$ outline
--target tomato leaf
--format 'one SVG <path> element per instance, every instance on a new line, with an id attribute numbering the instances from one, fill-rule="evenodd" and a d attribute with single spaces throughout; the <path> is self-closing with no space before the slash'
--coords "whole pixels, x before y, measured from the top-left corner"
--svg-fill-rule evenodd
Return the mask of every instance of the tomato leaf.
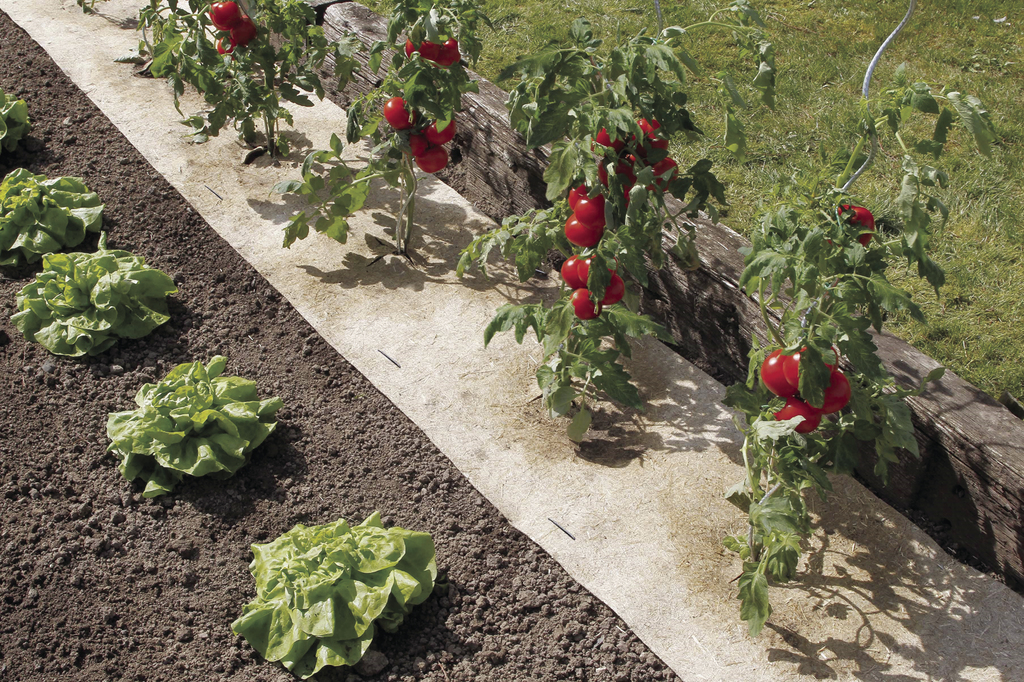
<path id="1" fill-rule="evenodd" d="M 765 536 L 774 531 L 793 533 L 801 532 L 807 525 L 799 520 L 799 512 L 793 506 L 789 497 L 783 494 L 768 497 L 751 506 L 749 513 L 750 523 Z"/>
<path id="2" fill-rule="evenodd" d="M 569 438 L 575 442 L 580 442 L 589 429 L 592 422 L 592 416 L 590 412 L 582 407 L 573 418 L 567 428 L 567 434 Z"/>
<path id="3" fill-rule="evenodd" d="M 547 399 L 547 403 L 550 415 L 553 417 L 566 415 L 572 404 L 572 401 L 576 398 L 577 392 L 571 385 L 562 385 L 549 393 Z"/>
<path id="4" fill-rule="evenodd" d="M 758 569 L 758 564 L 744 563 L 744 571 L 738 580 L 739 590 L 738 598 L 741 602 L 740 615 L 741 619 L 748 622 L 748 630 L 751 637 L 757 637 L 772 612 L 772 608 L 769 602 L 767 579 Z"/>
<path id="5" fill-rule="evenodd" d="M 575 178 L 577 165 L 579 161 L 579 151 L 576 146 L 559 140 L 552 145 L 552 151 L 549 157 L 549 164 L 542 177 L 547 184 L 546 198 L 551 201 L 561 198 L 567 191 Z"/>
<path id="6" fill-rule="evenodd" d="M 776 581 L 785 582 L 794 579 L 801 552 L 800 545 L 800 537 L 797 533 L 773 532 L 768 537 L 764 548 L 765 554 L 764 562 L 766 573 Z"/>
<path id="7" fill-rule="evenodd" d="M 977 97 L 970 95 L 963 96 L 958 92 L 948 92 L 947 97 L 959 116 L 961 124 L 970 132 L 974 139 L 980 153 L 987 157 L 991 157 L 991 146 L 997 139 L 994 126 L 991 121 L 988 112 Z"/>
<path id="8" fill-rule="evenodd" d="M 593 368 L 591 372 L 591 380 L 595 387 L 604 392 L 611 398 L 619 403 L 638 410 L 643 410 L 643 402 L 636 387 L 630 381 L 630 376 L 620 363 L 608 359 L 608 356 L 600 357 L 595 354 L 588 354 L 587 358 Z"/>

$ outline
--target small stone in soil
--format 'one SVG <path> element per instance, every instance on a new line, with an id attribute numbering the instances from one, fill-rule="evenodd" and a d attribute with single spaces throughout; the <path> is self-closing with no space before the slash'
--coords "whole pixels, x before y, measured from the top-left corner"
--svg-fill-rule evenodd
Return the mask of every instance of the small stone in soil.
<path id="1" fill-rule="evenodd" d="M 364 677 L 372 677 L 378 674 L 386 668 L 389 664 L 388 658 L 381 652 L 374 650 L 368 650 L 354 667 L 355 671 L 360 675 Z"/>

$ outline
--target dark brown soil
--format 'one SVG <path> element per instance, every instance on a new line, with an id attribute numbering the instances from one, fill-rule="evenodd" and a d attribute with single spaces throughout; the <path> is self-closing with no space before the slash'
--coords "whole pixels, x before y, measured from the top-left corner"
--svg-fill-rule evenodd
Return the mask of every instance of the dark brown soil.
<path id="1" fill-rule="evenodd" d="M 262 659 L 228 627 L 255 591 L 248 569 L 251 543 L 271 540 L 297 523 L 318 524 L 341 518 L 358 521 L 378 509 L 388 524 L 431 532 L 450 586 L 416 609 L 397 635 L 380 635 L 376 643 L 388 666 L 365 679 L 390 681 L 667 680 L 677 679 L 607 607 L 574 582 L 554 560 L 506 521 L 399 410 L 318 336 L 287 302 L 204 222 L 22 30 L 0 12 L 0 88 L 28 101 L 35 129 L 16 153 L 0 158 L 0 176 L 19 165 L 41 174 L 81 176 L 104 200 L 111 247 L 131 250 L 174 277 L 180 288 L 171 305 L 172 320 L 145 339 L 121 343 L 98 357 L 77 360 L 58 357 L 24 340 L 10 322 L 16 293 L 31 280 L 39 265 L 0 274 L 0 680 L 288 680 L 288 672 Z M 129 409 L 139 385 L 159 378 L 177 364 L 216 355 L 229 356 L 228 373 L 256 379 L 263 396 L 280 395 L 285 403 L 276 432 L 237 476 L 225 482 L 189 480 L 173 495 L 159 501 L 142 500 L 139 487 L 123 480 L 106 450 L 105 424 L 108 412 Z M 320 675 L 323 680 L 364 679 L 347 668 Z M 81 248 L 95 248 L 95 234 Z"/>

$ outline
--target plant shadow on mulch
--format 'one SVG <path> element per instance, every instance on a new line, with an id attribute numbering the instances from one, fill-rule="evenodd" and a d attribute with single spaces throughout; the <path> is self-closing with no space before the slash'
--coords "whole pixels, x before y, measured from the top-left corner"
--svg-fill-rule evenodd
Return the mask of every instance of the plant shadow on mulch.
<path id="1" fill-rule="evenodd" d="M 992 580 L 973 572 L 945 569 L 936 561 L 892 562 L 871 552 L 870 536 L 889 532 L 875 519 L 864 519 L 825 503 L 817 510 L 828 533 L 815 535 L 814 544 L 803 543 L 808 555 L 807 570 L 800 573 L 795 583 L 776 585 L 778 591 L 795 590 L 821 599 L 822 618 L 843 621 L 855 619 L 858 634 L 852 639 L 830 636 L 813 641 L 783 626 L 770 622 L 765 627 L 779 634 L 790 648 L 770 648 L 768 660 L 795 664 L 799 673 L 822 679 L 844 679 L 851 666 L 869 679 L 906 679 L 901 675 L 887 676 L 883 658 L 872 656 L 871 651 L 895 651 L 914 663 L 914 669 L 929 679 L 959 679 L 973 669 L 995 668 L 1003 680 L 1017 679 L 1020 671 L 1015 660 L 1000 655 L 1001 636 L 995 632 L 968 645 L 962 633 L 985 633 L 992 627 L 992 619 L 984 610 L 958 606 L 958 597 L 991 593 Z M 872 627 L 883 615 L 899 623 L 921 641 L 909 646 Z M 850 568 L 832 564 L 832 535 L 836 533 L 858 541 L 853 552 L 842 551 L 842 563 Z M 842 662 L 837 671 L 832 662 Z"/>

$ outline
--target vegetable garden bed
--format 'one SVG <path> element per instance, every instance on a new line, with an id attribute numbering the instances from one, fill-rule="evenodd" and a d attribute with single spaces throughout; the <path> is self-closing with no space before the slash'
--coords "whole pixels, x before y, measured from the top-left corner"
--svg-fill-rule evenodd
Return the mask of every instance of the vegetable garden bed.
<path id="1" fill-rule="evenodd" d="M 351 470 L 351 485 L 336 486 L 334 492 L 322 494 L 315 485 L 306 491 L 304 485 L 313 480 L 331 479 L 336 471 L 330 459 L 332 446 L 346 464 L 350 457 L 362 457 L 359 446 L 373 445 L 373 440 L 367 434 L 360 433 L 361 427 L 371 434 L 376 431 L 375 422 L 359 421 L 357 424 L 335 421 L 335 429 L 324 429 L 322 422 L 333 420 L 346 406 L 338 403 L 338 397 L 329 395 L 329 389 L 342 389 L 341 401 L 358 399 L 361 387 L 349 388 L 356 381 L 356 376 L 347 381 L 337 376 L 337 359 L 333 358 L 335 365 L 323 360 L 316 373 L 316 361 L 312 371 L 303 372 L 303 361 L 300 357 L 306 353 L 308 348 L 312 357 L 324 349 L 322 343 L 304 323 L 294 323 L 303 329 L 297 334 L 289 330 L 281 332 L 273 328 L 289 307 L 279 301 L 266 301 L 275 297 L 262 281 L 213 236 L 212 241 L 216 242 L 226 254 L 222 260 L 219 253 L 213 259 L 223 271 L 223 281 L 216 283 L 214 293 L 203 289 L 204 285 L 190 285 L 192 282 L 207 282 L 198 268 L 201 265 L 193 261 L 209 259 L 211 249 L 208 248 L 212 233 L 203 233 L 201 221 L 195 221 L 195 233 L 178 227 L 169 235 L 144 237 L 119 221 L 111 224 L 114 238 L 124 239 L 126 244 L 132 245 L 137 252 L 151 256 L 151 261 L 176 274 L 182 292 L 176 299 L 190 309 L 201 313 L 198 317 L 194 312 L 192 320 L 197 327 L 184 334 L 180 329 L 161 329 L 140 347 L 153 350 L 154 354 L 170 344 L 172 353 L 167 357 L 158 354 L 155 358 L 132 355 L 128 348 L 119 355 L 116 349 L 109 354 L 112 361 L 123 360 L 119 365 L 146 374 L 148 360 L 152 365 L 162 360 L 166 364 L 150 367 L 151 379 L 160 378 L 174 363 L 195 359 L 198 355 L 207 354 L 209 357 L 215 353 L 226 352 L 231 357 L 239 355 L 238 366 L 232 365 L 229 370 L 258 380 L 267 390 L 286 397 L 286 409 L 280 415 L 283 427 L 296 425 L 303 429 L 301 435 L 290 429 L 287 439 L 282 439 L 280 428 L 270 439 L 271 449 L 263 448 L 256 455 L 257 459 L 236 478 L 221 486 L 208 484 L 187 487 L 192 489 L 189 495 L 176 494 L 174 505 L 152 505 L 154 509 L 167 508 L 168 519 L 164 523 L 173 525 L 179 515 L 182 519 L 205 520 L 209 525 L 211 508 L 216 515 L 218 509 L 205 505 L 204 494 L 215 494 L 219 490 L 235 491 L 240 494 L 239 505 L 251 504 L 254 514 L 261 515 L 261 531 L 265 536 L 240 526 L 250 520 L 248 514 L 225 518 L 208 543 L 199 535 L 198 538 L 189 538 L 194 544 L 172 543 L 169 549 L 188 561 L 188 556 L 182 556 L 181 548 L 184 548 L 184 555 L 196 554 L 191 560 L 212 562 L 226 566 L 225 573 L 230 573 L 235 590 L 231 604 L 225 605 L 232 597 L 220 600 L 221 613 L 213 612 L 194 602 L 191 596 L 185 596 L 188 586 L 177 588 L 176 582 L 169 587 L 161 580 L 153 579 L 151 583 L 160 592 L 175 592 L 172 596 L 185 599 L 187 606 L 196 612 L 192 614 L 193 621 L 209 625 L 210 639 L 223 635 L 223 623 L 233 618 L 244 599 L 237 589 L 238 584 L 249 584 L 243 570 L 231 573 L 231 560 L 219 554 L 226 545 L 234 548 L 240 569 L 249 555 L 245 546 L 255 535 L 256 539 L 264 540 L 290 527 L 297 519 L 319 523 L 344 515 L 354 521 L 360 520 L 356 511 L 349 513 L 349 508 L 341 501 L 347 497 L 350 501 L 362 498 L 369 508 L 392 503 L 387 495 L 393 490 L 400 494 L 398 486 L 390 486 L 380 472 L 391 466 L 402 469 L 406 476 L 414 476 L 409 482 L 416 486 L 420 483 L 417 479 L 426 466 L 419 463 L 410 464 L 406 459 L 406 440 L 401 438 L 381 444 L 380 460 L 365 460 Z M 867 542 L 874 547 L 879 538 L 894 532 L 899 537 L 912 537 L 904 525 L 901 525 L 901 519 L 894 522 L 879 505 L 872 506 L 869 499 L 866 506 L 857 506 L 860 502 L 847 507 L 845 502 L 833 502 L 827 526 L 840 529 L 842 537 L 824 539 L 824 544 L 814 555 L 816 560 L 826 561 L 831 572 L 834 558 L 830 555 L 849 554 L 849 561 L 836 563 L 836 574 L 855 570 L 854 594 L 831 582 L 831 574 L 823 575 L 823 580 L 812 587 L 809 595 L 793 593 L 793 601 L 798 603 L 797 607 L 810 615 L 823 608 L 829 617 L 836 620 L 835 638 L 823 639 L 823 629 L 806 627 L 810 624 L 798 618 L 794 620 L 781 616 L 778 622 L 771 624 L 772 632 L 766 633 L 767 639 L 752 647 L 746 644 L 742 646 L 752 652 L 755 649 L 762 649 L 758 657 L 763 665 L 769 661 L 785 662 L 758 670 L 743 668 L 757 674 L 768 676 L 767 679 L 791 679 L 811 674 L 816 676 L 835 676 L 854 670 L 869 678 L 879 661 L 885 660 L 883 669 L 899 670 L 902 674 L 912 669 L 931 676 L 942 676 L 954 672 L 969 678 L 971 669 L 980 668 L 984 671 L 982 674 L 991 674 L 994 666 L 996 671 L 1011 674 L 1016 669 L 1016 659 L 1002 657 L 999 653 L 1000 645 L 1009 646 L 1013 638 L 1009 633 L 1002 639 L 1004 633 L 1003 608 L 1017 598 L 1009 594 L 1010 602 L 1007 602 L 1005 589 L 985 581 L 978 581 L 973 575 L 957 568 L 947 569 L 940 560 L 941 567 L 923 563 L 921 568 L 913 568 L 908 573 L 905 564 L 893 557 L 887 560 L 869 552 L 868 555 L 858 549 L 857 541 Z M 576 677 L 585 679 L 650 679 L 655 674 L 650 670 L 635 670 L 628 665 L 621 666 L 622 661 L 612 661 L 612 665 L 584 666 L 579 672 L 570 665 L 575 662 L 553 649 L 555 664 L 539 670 L 536 666 L 527 664 L 527 660 L 543 655 L 536 652 L 547 644 L 557 643 L 559 649 L 575 651 L 573 644 L 567 644 L 559 637 L 558 626 L 566 625 L 566 616 L 570 615 L 560 603 L 551 604 L 549 609 L 545 609 L 543 597 L 538 601 L 532 596 L 537 590 L 512 578 L 511 589 L 504 593 L 495 585 L 483 584 L 482 589 L 487 591 L 486 598 L 493 600 L 496 597 L 507 601 L 517 600 L 518 606 L 502 614 L 510 617 L 513 612 L 521 613 L 506 624 L 513 630 L 530 629 L 529 640 L 514 640 L 508 629 L 502 634 L 499 625 L 495 639 L 489 641 L 497 645 L 473 654 L 473 661 L 459 668 L 432 666 L 436 662 L 426 657 L 428 653 L 434 654 L 436 660 L 438 650 L 434 642 L 428 641 L 424 645 L 423 670 L 415 665 L 402 667 L 397 665 L 385 672 L 385 678 L 393 674 L 396 678 L 407 673 L 411 678 L 444 679 L 449 675 L 461 675 L 464 679 L 559 679 L 560 677 Z M 386 520 L 411 528 L 432 530 L 438 540 L 439 558 L 445 568 L 445 557 L 452 552 L 462 552 L 463 557 L 467 555 L 462 547 L 456 549 L 453 545 L 465 541 L 466 529 L 455 510 L 445 516 L 446 510 L 432 506 L 435 496 L 447 497 L 443 486 L 451 481 L 444 481 L 435 489 L 429 484 L 420 493 L 421 499 L 413 501 L 432 505 L 428 509 L 421 509 L 420 505 L 413 505 L 418 510 L 402 517 L 402 510 L 389 515 L 385 508 Z M 722 561 L 708 551 L 717 544 L 719 529 L 713 523 L 722 515 L 718 506 L 722 500 L 709 501 L 711 497 L 717 498 L 718 489 L 709 498 L 707 512 L 697 511 L 700 522 L 710 522 L 700 526 L 691 525 L 689 535 L 674 538 L 670 550 L 667 544 L 662 549 L 668 549 L 669 561 L 695 562 L 701 572 L 713 574 L 713 582 L 724 577 L 717 574 L 732 570 L 729 559 Z M 592 458 L 592 465 L 576 468 L 574 473 L 571 468 L 556 469 L 548 466 L 547 472 L 566 472 L 596 482 L 612 479 L 593 465 L 612 465 L 622 467 L 622 476 L 615 477 L 624 482 L 636 477 L 637 464 L 631 461 L 633 454 L 641 454 L 640 463 L 655 467 L 655 475 L 664 457 L 661 453 L 636 451 L 636 448 L 626 449 L 624 459 L 622 451 L 615 447 L 630 444 L 637 445 L 636 433 L 627 436 L 612 429 L 608 434 L 615 437 L 597 443 L 598 447 L 582 451 L 584 455 Z M 723 642 L 722 635 L 728 636 L 724 631 L 703 633 L 699 628 L 701 623 L 716 622 L 713 618 L 708 620 L 706 611 L 719 612 L 725 601 L 721 599 L 720 588 L 705 599 L 697 598 L 702 608 L 688 611 L 688 614 L 700 612 L 701 619 L 696 621 L 698 627 L 693 638 L 696 648 L 688 640 L 679 644 L 690 650 L 691 655 L 703 647 L 700 640 Z M 260 361 L 268 349 L 288 348 L 295 351 L 284 356 L 283 363 L 291 363 L 293 374 L 298 372 L 299 382 L 306 381 L 316 389 L 312 394 L 299 395 L 298 406 L 289 405 L 288 396 L 298 387 L 289 379 L 287 368 L 260 367 Z M 100 478 L 106 486 L 102 492 L 109 495 L 109 490 L 124 490 L 124 485 L 118 481 L 112 467 L 112 457 L 103 458 L 98 449 L 107 442 L 103 438 L 94 438 L 95 445 L 88 452 L 93 453 L 92 467 L 86 477 L 90 481 Z M 476 584 L 479 588 L 481 580 L 480 571 L 489 574 L 492 568 L 504 574 L 508 569 L 501 562 L 505 561 L 501 553 L 491 554 L 486 550 L 478 556 L 469 555 L 478 562 L 483 559 L 484 565 L 466 569 L 462 577 L 451 575 L 456 587 Z M 380 286 L 381 283 L 390 290 L 392 287 L 408 287 L 413 289 L 437 285 L 437 267 L 410 279 L 407 273 L 362 283 Z M 359 283 L 361 270 L 350 267 L 332 272 L 307 268 L 307 278 L 310 273 L 318 276 L 327 287 L 321 287 L 326 292 L 340 284 L 344 287 Z M 713 665 L 706 663 L 707 668 L 688 667 L 686 673 L 695 673 L 701 669 L 701 675 L 707 672 L 718 679 L 728 679 L 727 668 L 722 667 L 736 665 L 730 658 L 736 651 L 727 651 L 719 646 L 710 658 Z M 846 627 L 838 621 L 846 619 L 851 604 L 855 610 L 864 610 L 854 621 L 855 624 L 862 617 L 869 632 L 873 633 L 869 640 L 861 642 L 858 634 L 850 644 L 841 644 L 846 636 L 840 633 Z M 712 383 L 692 372 L 686 372 L 680 381 L 693 383 L 687 387 L 691 402 L 695 397 L 700 401 L 714 395 L 717 389 L 713 388 Z M 479 622 L 475 610 L 465 640 L 456 645 L 460 650 L 448 654 L 469 656 L 462 644 L 467 644 L 471 650 L 479 640 L 478 635 L 486 640 L 489 633 L 486 621 Z M 108 410 L 123 409 L 127 402 L 127 395 L 120 397 L 123 394 L 134 394 L 134 389 L 142 381 L 124 382 L 107 399 L 110 404 L 96 410 L 105 414 Z M 85 383 L 89 378 L 84 372 L 75 373 L 75 368 L 90 367 L 69 361 L 54 361 L 50 369 L 56 370 L 61 379 L 69 378 L 62 373 L 67 372 L 72 380 Z M 989 631 L 994 626 L 1001 637 L 987 646 L 973 646 L 969 652 L 955 645 L 965 641 L 965 637 L 981 636 L 975 634 Z M 148 541 L 151 545 L 158 544 L 153 534 L 130 538 L 132 552 L 123 558 L 124 562 L 146 555 L 154 547 L 143 547 Z M 874 616 L 868 616 L 882 610 L 893 622 L 904 623 L 913 633 L 913 646 L 905 639 L 905 634 L 897 634 L 894 638 L 890 633 L 890 623 L 880 623 Z M 27 506 L 34 503 L 33 500 L 48 499 L 37 485 L 37 494 L 33 496 L 31 484 L 25 492 L 19 477 L 18 486 L 13 487 L 14 499 L 21 500 L 27 495 L 27 500 L 19 503 Z M 671 499 L 658 500 L 658 504 L 666 507 L 681 506 L 678 522 L 694 524 L 692 516 L 684 516 L 686 500 L 672 495 Z M 706 464 L 697 463 L 696 471 L 701 479 L 708 477 L 712 487 L 718 487 L 711 479 L 718 479 L 707 474 L 713 470 L 717 473 L 723 468 L 717 459 L 708 461 Z M 707 542 L 702 542 L 689 555 L 680 553 L 676 544 L 687 545 L 694 541 L 693 531 L 709 530 Z M 419 359 L 412 344 L 402 343 L 399 347 L 407 351 L 406 356 L 413 358 L 412 365 L 407 365 L 405 376 L 423 376 L 416 364 Z M 891 662 L 874 644 L 876 641 L 901 644 L 896 661 Z M 293 498 L 284 500 L 284 507 L 289 507 L 289 513 L 276 519 L 273 513 L 282 508 L 274 497 L 280 481 L 280 487 L 287 488 L 287 494 Z M 586 641 L 578 650 L 582 653 L 596 649 L 599 652 L 610 644 L 602 635 Z M 629 520 L 624 518 L 602 520 L 606 527 L 587 525 L 588 535 L 596 530 L 601 534 L 613 532 L 612 524 Z M 413 622 L 406 624 L 406 629 L 397 634 L 393 651 L 409 646 L 407 629 L 415 625 L 416 611 Z M 280 469 L 274 469 L 273 466 L 262 471 L 255 471 L 269 451 L 270 457 L 281 456 Z M 906 540 L 908 548 L 911 548 L 914 557 L 922 556 L 921 561 L 932 560 L 928 548 L 923 549 L 916 544 L 916 540 Z M 65 470 L 74 468 L 77 456 L 64 463 L 58 463 L 51 467 L 51 477 L 55 471 L 58 476 L 65 476 Z M 95 507 L 100 503 L 92 499 L 91 518 L 105 533 L 113 533 L 110 524 L 103 524 L 101 518 L 97 518 Z M 202 632 L 195 636 L 195 624 L 185 624 L 181 638 L 189 639 L 190 635 L 202 646 Z M 816 594 L 838 596 L 840 603 L 832 603 L 830 600 L 807 609 Z M 678 413 L 660 406 L 648 422 L 667 421 L 668 415 Z M 660 627 L 666 629 L 676 624 L 669 622 L 643 622 L 641 624 L 649 634 Z M 650 555 L 640 556 L 639 561 L 650 565 L 665 565 L 665 558 Z M 205 588 L 204 582 L 215 583 L 203 574 L 193 571 L 197 575 L 192 592 Z M 372 414 L 374 420 L 379 416 L 373 410 L 384 403 L 383 399 L 364 409 L 364 414 L 358 416 L 369 417 Z M 453 624 L 459 622 L 458 615 L 467 615 L 459 607 L 441 605 L 451 609 L 450 618 Z M 214 201 L 208 197 L 197 201 L 197 197 L 189 196 L 194 205 L 204 207 L 204 213 Z M 330 263 L 330 258 L 317 259 L 311 249 L 304 254 L 322 268 Z M 400 391 L 397 393 L 405 401 L 406 408 L 412 407 L 411 415 L 418 411 L 415 401 L 408 403 L 409 391 Z M 551 476 L 545 477 L 541 485 L 550 485 L 551 481 L 559 481 L 564 486 L 579 483 Z M 93 187 L 105 195 L 115 193 L 109 177 L 104 181 L 111 184 Z M 663 619 L 683 618 L 683 611 L 662 610 Z M 355 435 L 356 448 L 339 447 L 346 436 Z M 935 660 L 933 650 L 949 650 L 954 653 L 943 660 Z M 399 386 L 404 379 L 383 377 L 389 388 L 394 392 L 396 380 Z M 264 314 L 264 308 L 277 307 L 280 312 L 272 320 Z M 45 593 L 44 589 L 36 589 L 36 595 L 24 605 L 31 608 L 34 599 L 40 601 Z M 126 608 L 130 612 L 119 617 L 127 621 L 137 617 L 136 608 Z M 101 390 L 98 382 L 89 384 L 89 389 L 106 393 L 109 385 L 104 384 Z M 581 551 L 588 552 L 599 543 L 580 542 Z M 360 487 L 359 477 L 374 477 L 369 483 L 370 488 Z M 226 317 L 209 307 L 228 306 L 229 313 Z M 955 629 L 955 634 L 939 634 L 947 632 L 955 619 L 963 629 Z M 136 507 L 121 494 L 117 502 L 133 509 Z M 257 212 L 266 213 L 267 207 L 258 201 L 252 205 Z M 856 486 L 844 486 L 839 498 L 850 497 L 843 494 L 856 490 Z M 459 209 L 439 210 L 450 220 Z M 211 338 L 209 328 L 216 324 L 218 328 L 211 331 L 230 340 Z M 339 336 L 328 326 L 328 333 L 336 347 Z M 236 247 L 251 251 L 249 243 L 233 241 Z M 637 495 L 637 501 L 646 504 L 643 491 L 629 491 Z M 566 552 L 559 560 L 571 563 L 576 559 Z M 570 642 L 576 636 L 589 636 L 585 631 L 583 635 L 573 628 L 573 634 L 567 635 Z M 956 612 L 959 617 L 947 620 L 946 608 Z M 486 663 L 482 668 L 472 669 L 477 659 L 484 659 Z M 92 633 L 78 634 L 84 641 L 92 642 Z M 325 321 L 320 315 L 321 311 L 314 309 L 313 312 L 319 324 Z M 86 513 L 76 499 L 72 511 L 82 510 L 79 515 Z M 619 656 L 628 662 L 630 652 L 619 650 Z M 446 548 L 444 528 L 447 528 L 451 545 Z M 46 124 L 56 130 L 56 119 L 51 117 Z M 978 604 L 985 603 L 989 608 L 986 613 L 978 610 Z M 274 668 L 260 668 L 260 673 L 274 674 Z M 357 361 L 366 363 L 366 356 L 360 350 Z M 114 546 L 104 547 L 100 541 L 100 556 Z M 305 340 L 302 351 L 296 349 L 299 338 Z M 525 664 L 509 667 L 508 661 L 522 661 Z M 533 521 L 525 521 L 520 513 L 518 524 L 533 524 Z M 510 425 L 516 422 L 517 410 L 510 415 Z M 248 300 L 250 292 L 256 292 L 255 304 Z M 608 490 L 593 490 L 597 499 Z M 109 598 L 97 597 L 97 608 Z M 258 501 L 246 502 L 246 494 L 256 497 Z M 295 506 L 306 516 L 293 516 Z M 560 538 L 559 531 L 547 525 L 546 528 Z M 56 164 L 48 172 L 64 172 Z M 664 599 L 679 599 L 677 594 L 667 594 Z M 278 286 L 281 285 L 280 272 L 274 272 Z M 40 376 L 43 384 L 48 382 L 46 371 Z M 11 343 L 9 347 L 20 348 L 20 340 Z M 183 236 L 188 238 L 188 247 L 182 248 Z M 145 521 L 136 525 L 151 523 L 155 525 L 162 520 Z M 479 601 L 461 606 L 477 608 Z M 174 268 L 168 264 L 177 260 L 181 267 Z M 328 366 L 331 375 L 323 375 L 323 367 Z M 54 507 L 61 507 L 64 503 L 53 499 Z M 625 589 L 632 589 L 628 581 L 620 584 Z M 232 239 L 238 239 L 242 231 L 233 232 Z M 593 563 L 601 562 L 600 555 L 594 555 Z M 32 351 L 39 348 L 26 350 L 26 357 L 31 358 Z M 950 601 L 947 590 L 952 590 L 955 596 Z M 533 632 L 538 632 L 540 640 L 533 640 Z M 177 348 L 167 342 L 172 340 L 180 344 Z M 39 530 L 29 526 L 29 533 L 37 533 Z M 31 638 L 24 638 L 31 651 Z M 509 481 L 510 488 L 522 482 Z M 141 211 L 145 206 L 143 202 L 136 202 Z M 428 248 L 428 253 L 435 256 L 439 253 Z M 177 636 L 176 630 L 167 635 L 170 638 Z M 281 476 L 288 476 L 293 481 L 281 480 Z M 553 545 L 564 549 L 566 540 L 562 538 L 563 545 Z M 118 618 L 114 618 L 113 626 L 116 631 Z M 31 400 L 26 390 L 24 402 Z M 531 534 L 536 533 L 536 525 L 531 526 Z M 245 276 L 238 280 L 239 272 L 245 272 Z M 398 660 L 402 660 L 402 654 L 394 653 Z M 377 371 L 375 381 L 383 378 Z M 586 542 L 600 538 L 585 537 Z M 29 563 L 19 556 L 20 564 Z M 909 618 L 902 618 L 900 614 L 909 613 Z M 42 363 L 45 358 L 38 356 L 37 362 Z M 541 450 L 534 451 L 544 459 Z M 139 508 L 150 508 L 143 502 Z M 122 541 L 122 546 L 127 549 L 129 544 Z M 669 592 L 676 592 L 678 588 L 669 588 Z M 466 393 L 468 386 L 459 387 Z M 278 450 L 273 452 L 273 445 L 277 444 Z M 102 174 L 102 166 L 95 170 Z M 656 386 L 656 382 L 649 382 L 649 386 Z M 614 511 L 610 504 L 606 511 Z M 145 567 L 140 575 L 147 575 Z M 148 225 L 137 225 L 144 230 Z M 154 252 L 148 253 L 147 248 L 153 248 Z M 291 323 L 295 318 L 289 318 L 286 323 Z M 217 584 L 228 585 L 228 580 Z M 540 444 L 535 437 L 533 445 Z M 608 500 L 610 503 L 617 503 L 619 500 Z M 67 142 L 73 146 L 77 140 Z M 120 237 L 118 230 L 125 229 Z M 244 312 L 236 309 L 245 306 Z M 40 574 L 43 583 L 47 578 Z M 604 426 L 614 426 L 614 421 Z M 583 514 L 575 514 L 580 520 Z M 835 548 L 829 551 L 829 543 Z M 181 646 L 183 650 L 192 644 Z M 708 653 L 698 654 L 706 658 Z M 683 479 L 678 482 L 685 484 L 687 481 Z M 85 173 L 91 178 L 93 172 Z M 459 477 L 453 473 L 452 480 Z M 151 528 L 139 530 L 150 532 Z M 678 437 L 678 432 L 673 433 L 673 437 Z M 553 459 L 549 452 L 546 458 Z M 848 542 L 853 539 L 852 548 Z M 534 614 L 536 622 L 530 619 Z M 186 315 L 178 315 L 184 320 Z M 93 419 L 101 419 L 94 414 Z M 745 663 L 753 663 L 753 658 Z M 388 425 L 383 426 L 387 433 Z M 407 509 L 407 506 L 394 509 Z M 508 534 L 514 534 L 514 531 L 507 531 Z M 475 573 L 471 579 L 468 574 Z M 221 646 L 228 643 L 220 641 Z M 141 164 L 142 169 L 149 167 Z M 252 354 L 247 356 L 246 349 Z M 677 666 L 681 673 L 684 669 Z M 160 253 L 154 251 L 160 247 Z M 300 436 L 296 445 L 296 436 Z M 361 436 L 365 442 L 359 442 Z M 961 601 L 966 595 L 967 601 Z M 727 610 L 733 610 L 725 604 Z M 214 190 L 207 188 L 214 195 Z M 398 356 L 405 363 L 405 358 Z M 111 468 L 104 470 L 104 465 Z M 534 651 L 530 652 L 531 643 Z M 384 364 L 385 360 L 377 359 Z M 742 668 L 731 668 L 734 671 Z M 221 264 L 230 262 L 228 266 Z M 492 657 L 490 649 L 494 649 Z M 216 189 L 222 188 L 215 184 Z M 451 525 L 454 516 L 454 526 Z"/>
<path id="2" fill-rule="evenodd" d="M 130 249 L 173 276 L 180 290 L 170 304 L 173 321 L 146 338 L 84 360 L 63 360 L 24 340 L 10 322 L 15 294 L 33 277 L 32 266 L 6 272 L 0 283 L 0 354 L 4 386 L 0 416 L 0 566 L 0 677 L 12 680 L 288 680 L 291 675 L 262 659 L 228 628 L 251 594 L 250 543 L 268 541 L 298 523 L 321 523 L 341 518 L 357 523 L 379 508 L 387 523 L 431 532 L 450 585 L 415 610 L 399 633 L 378 635 L 379 648 L 391 664 L 367 680 L 491 680 L 616 679 L 642 681 L 676 678 L 605 605 L 581 588 L 546 552 L 513 528 L 403 414 L 322 339 L 287 302 L 202 220 L 26 34 L 0 12 L 0 88 L 31 97 L 34 128 L 26 146 L 0 160 L 0 175 L 22 165 L 39 174 L 82 176 L 106 201 L 105 222 L 113 245 Z M 176 364 L 221 353 L 229 358 L 228 372 L 247 376 L 287 400 L 278 429 L 235 477 L 226 482 L 193 480 L 172 497 L 147 501 L 125 484 L 107 447 L 106 414 L 127 408 L 140 385 L 163 377 Z M 346 680 L 351 669 L 319 675 L 320 680 Z"/>

